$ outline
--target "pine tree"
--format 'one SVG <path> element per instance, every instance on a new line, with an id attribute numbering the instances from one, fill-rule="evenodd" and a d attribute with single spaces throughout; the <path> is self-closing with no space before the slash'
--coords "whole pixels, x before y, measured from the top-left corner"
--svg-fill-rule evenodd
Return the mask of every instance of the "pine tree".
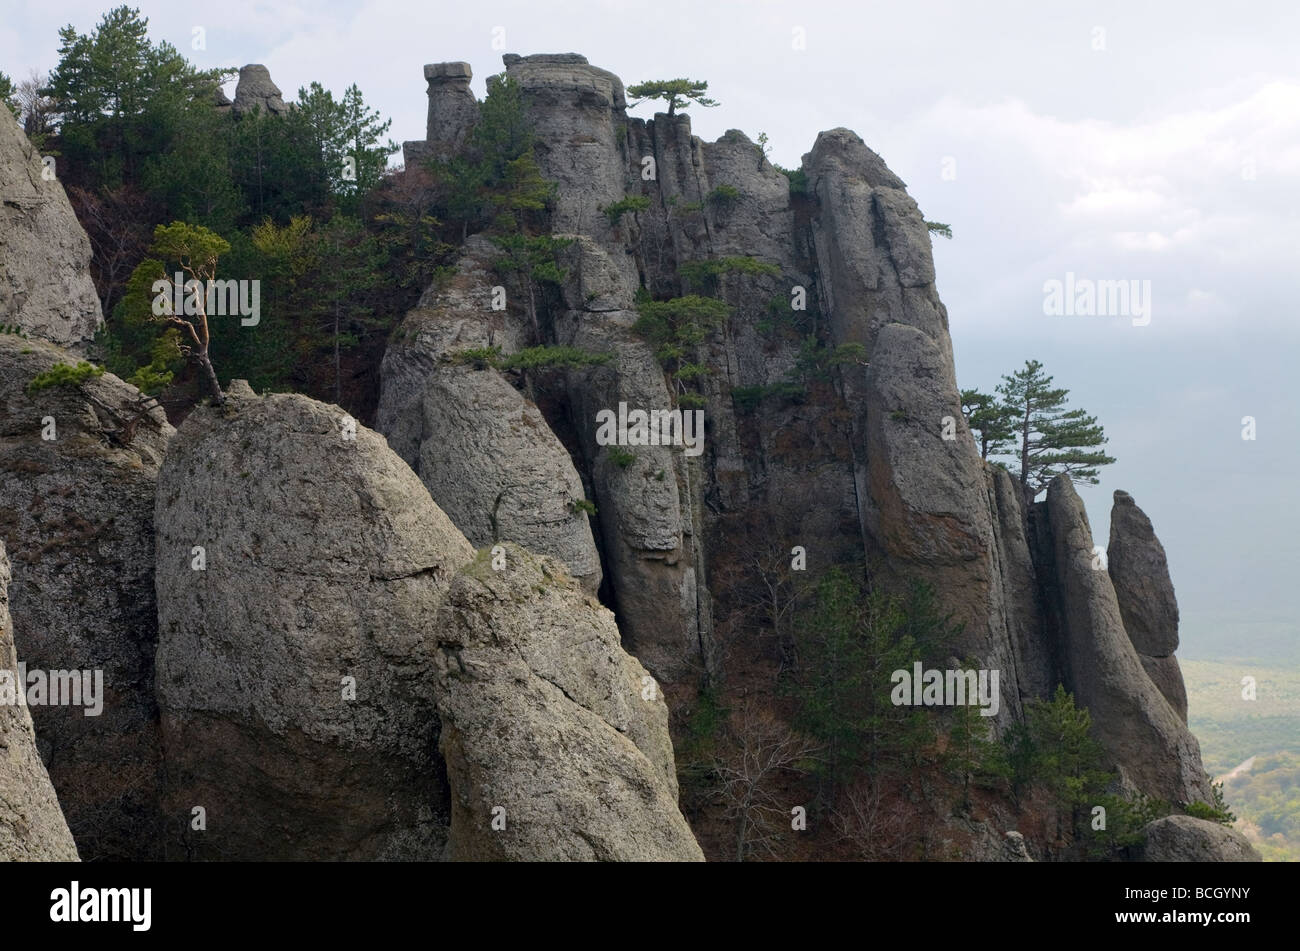
<path id="1" fill-rule="evenodd" d="M 970 429 L 977 434 L 982 459 L 987 460 L 991 454 L 996 455 L 1003 453 L 1015 435 L 1013 411 L 999 401 L 997 397 L 974 389 L 965 389 L 960 392 L 961 407 Z"/>
<path id="2" fill-rule="evenodd" d="M 997 389 L 1007 407 L 1014 412 L 1014 426 L 1019 468 L 1018 478 L 1028 505 L 1058 475 L 1065 474 L 1075 483 L 1097 484 L 1099 467 L 1117 461 L 1100 450 L 1107 440 L 1102 426 L 1082 409 L 1066 410 L 1068 390 L 1052 386 L 1052 377 L 1044 373 L 1040 361 L 1026 361 L 1024 369 L 1005 376 Z"/>
<path id="3" fill-rule="evenodd" d="M 634 107 L 648 100 L 663 99 L 669 104 L 668 116 L 672 116 L 679 110 L 684 111 L 691 102 L 704 107 L 718 106 L 718 102 L 706 96 L 708 85 L 707 81 L 700 81 L 681 78 L 670 80 L 647 81 L 628 87 L 626 91 L 627 95 L 636 98 L 637 102 L 630 104 Z"/>
<path id="4" fill-rule="evenodd" d="M 146 259 L 138 266 L 130 282 L 133 291 L 140 295 L 147 287 L 152 295 L 155 283 L 166 285 L 151 307 L 152 312 L 170 326 L 180 331 L 182 351 L 196 363 L 202 372 L 204 380 L 216 402 L 221 404 L 225 399 L 209 356 L 211 339 L 205 290 L 215 278 L 218 260 L 231 249 L 230 244 L 218 235 L 201 226 L 176 221 L 167 226 L 157 225 L 150 252 L 158 257 Z M 180 273 L 182 285 L 198 282 L 198 288 L 192 291 L 181 288 L 185 314 L 177 314 L 173 305 L 174 291 L 178 289 L 175 273 Z"/>

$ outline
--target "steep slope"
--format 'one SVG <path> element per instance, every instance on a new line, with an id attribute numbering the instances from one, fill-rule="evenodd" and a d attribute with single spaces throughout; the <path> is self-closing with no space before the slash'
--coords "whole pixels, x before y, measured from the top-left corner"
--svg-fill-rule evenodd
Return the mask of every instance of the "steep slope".
<path id="1" fill-rule="evenodd" d="M 10 571 L 4 544 L 0 541 L 0 861 L 76 861 L 77 851 L 38 751 L 28 709 L 17 702 L 16 690 L 26 690 L 19 677 L 7 596 Z"/>
<path id="2" fill-rule="evenodd" d="M 15 639 L 20 657 L 34 670 L 100 671 L 103 683 L 102 710 L 93 716 L 85 705 L 39 705 L 30 710 L 69 824 L 86 860 L 159 858 L 158 787 L 161 754 L 154 694 L 154 659 L 157 625 L 153 580 L 153 501 L 156 479 L 172 429 L 158 405 L 112 374 L 29 392 L 28 384 L 55 365 L 75 363 L 77 357 L 46 342 L 0 334 L 0 537 L 8 545 L 14 572 L 10 589 Z"/>
<path id="3" fill-rule="evenodd" d="M 92 248 L 72 209 L 57 175 L 57 158 L 42 158 L 7 109 L 0 113 L 0 325 L 16 326 L 28 333 L 78 351 L 89 341 L 103 322 L 100 303 L 88 270 Z"/>
<path id="4" fill-rule="evenodd" d="M 946 311 L 937 294 L 928 227 L 905 185 L 857 135 L 844 128 L 821 133 L 797 172 L 782 175 L 744 134 L 733 130 L 712 144 L 692 136 L 687 114 L 630 118 L 622 81 L 576 54 L 510 55 L 502 60 L 524 99 L 542 172 L 558 185 L 550 217 L 552 234 L 570 239 L 561 298 L 533 328 L 507 310 L 498 333 L 513 346 L 559 343 L 608 356 L 606 365 L 572 372 L 543 414 L 593 493 L 606 587 L 602 588 L 629 648 L 673 696 L 690 697 L 699 685 L 754 671 L 724 668 L 723 657 L 747 628 L 756 564 L 769 590 L 792 584 L 791 550 L 804 550 L 810 570 L 858 562 L 886 588 L 926 581 L 962 628 L 950 655 L 1000 673 L 999 731 L 1020 719 L 1026 704 L 1064 685 L 1090 707 L 1108 757 L 1135 790 L 1181 802 L 1209 797 L 1196 742 L 1180 720 L 1177 667 L 1167 642 L 1133 652 L 1144 636 L 1125 582 L 1091 574 L 1091 533 L 1067 486 L 1032 507 L 1007 473 L 982 463 L 961 412 Z M 693 385 L 705 413 L 704 454 L 689 455 L 679 446 L 636 445 L 617 459 L 597 437 L 597 414 L 626 407 L 665 411 L 684 407 L 690 393 L 634 329 L 640 299 L 665 300 L 691 292 L 724 300 L 731 314 L 692 355 L 710 370 Z M 398 409 L 389 392 L 417 393 L 438 371 L 407 363 L 385 367 L 386 431 L 397 438 L 419 415 Z M 1156 567 L 1151 534 L 1121 518 L 1121 532 L 1142 552 L 1135 573 Z M 430 124 L 427 142 L 445 149 L 473 119 L 461 116 L 443 132 Z M 606 211 L 627 198 L 640 203 L 618 216 Z"/>

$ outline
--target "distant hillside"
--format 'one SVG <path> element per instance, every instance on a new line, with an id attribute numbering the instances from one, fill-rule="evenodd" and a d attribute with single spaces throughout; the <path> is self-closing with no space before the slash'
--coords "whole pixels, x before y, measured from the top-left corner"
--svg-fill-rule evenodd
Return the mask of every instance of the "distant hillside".
<path id="1" fill-rule="evenodd" d="M 1268 861 L 1300 861 L 1300 668 L 1275 666 L 1246 658 L 1209 661 L 1185 660 L 1181 664 L 1189 699 L 1189 724 L 1200 741 L 1204 766 L 1217 778 L 1233 773 L 1225 782 L 1225 797 L 1239 819 L 1237 827 L 1250 838 Z M 1241 679 L 1255 677 L 1255 700 L 1243 699 Z"/>

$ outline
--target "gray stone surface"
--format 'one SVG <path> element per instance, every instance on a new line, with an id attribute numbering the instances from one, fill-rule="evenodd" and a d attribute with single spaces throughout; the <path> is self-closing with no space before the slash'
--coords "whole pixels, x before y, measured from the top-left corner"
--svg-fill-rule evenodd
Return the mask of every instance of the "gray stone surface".
<path id="1" fill-rule="evenodd" d="M 1127 492 L 1117 490 L 1114 494 L 1107 554 L 1108 568 L 1128 634 L 1138 652 L 1155 657 L 1165 657 L 1174 653 L 1178 646 L 1179 613 L 1165 551 L 1155 534 L 1150 520 Z"/>
<path id="2" fill-rule="evenodd" d="M 58 176 L 58 157 L 48 169 L 54 177 L 44 177 L 47 167 L 8 109 L 0 112 L 0 325 L 16 326 L 26 333 L 81 352 L 103 322 L 100 303 L 90 275 L 91 246 L 74 213 Z"/>
<path id="3" fill-rule="evenodd" d="M 1076 701 L 1090 710 L 1095 735 L 1125 777 L 1145 794 L 1172 802 L 1211 801 L 1210 785 L 1200 760 L 1199 744 L 1143 670 L 1137 654 L 1125 631 L 1113 586 L 1106 570 L 1094 569 L 1093 542 L 1083 505 L 1067 476 L 1058 476 L 1048 487 L 1046 506 L 1055 554 L 1055 582 L 1059 592 L 1062 644 Z"/>
<path id="4" fill-rule="evenodd" d="M 1245 837 L 1234 829 L 1212 822 L 1183 815 L 1172 815 L 1150 822 L 1144 829 L 1146 837 L 1142 853 L 1143 860 L 1150 862 L 1260 862 L 1261 857 Z"/>
<path id="5" fill-rule="evenodd" d="M 34 670 L 102 670 L 104 705 L 99 716 L 85 716 L 83 707 L 43 706 L 31 708 L 41 746 L 70 827 L 86 860 L 159 858 L 160 820 L 158 797 L 160 746 L 154 690 L 154 660 L 157 627 L 153 575 L 153 507 L 157 474 L 172 430 L 160 408 L 112 374 L 28 393 L 27 384 L 54 365 L 76 363 L 76 356 L 50 344 L 6 334 L 0 335 L 0 537 L 8 544 L 13 571 L 10 593 L 19 656 Z"/>
<path id="6" fill-rule="evenodd" d="M 47 772 L 37 751 L 34 731 L 28 708 L 15 702 L 23 686 L 19 678 L 7 592 L 10 570 L 4 543 L 0 541 L 0 861 L 77 861 L 78 853 Z"/>
<path id="7" fill-rule="evenodd" d="M 296 395 L 254 396 L 245 383 L 234 381 L 226 408 L 195 410 L 174 438 L 160 476 L 157 497 L 158 687 L 167 763 L 168 804 L 173 816 L 187 819 L 195 805 L 206 808 L 207 830 L 172 839 L 170 856 L 237 859 L 433 859 L 445 842 L 446 807 L 441 766 L 436 756 L 433 662 L 441 632 L 432 621 L 454 573 L 474 552 L 409 469 L 376 433 L 359 426 L 349 441 L 343 410 Z M 194 545 L 206 548 L 206 570 L 193 571 Z M 355 700 L 344 695 L 348 677 L 355 678 Z"/>
<path id="8" fill-rule="evenodd" d="M 234 100 L 232 106 L 234 112 L 238 114 L 251 112 L 257 109 L 266 114 L 279 116 L 288 114 L 289 106 L 283 101 L 281 91 L 272 80 L 266 66 L 259 64 L 251 64 L 241 67 Z"/>
<path id="9" fill-rule="evenodd" d="M 472 70 L 467 62 L 449 62 L 425 65 L 423 71 L 427 84 L 428 107 L 424 156 L 442 160 L 452 157 L 468 140 L 479 117 L 479 104 L 470 88 Z"/>
<path id="10" fill-rule="evenodd" d="M 471 240 L 449 285 L 431 289 L 401 324 L 384 360 L 377 428 L 388 436 L 391 446 L 416 471 L 436 502 L 475 546 L 489 546 L 498 541 L 511 541 L 561 560 L 591 593 L 597 591 L 603 574 L 588 515 L 575 505 L 587 496 L 569 454 L 533 404 L 493 368 L 478 369 L 455 362 L 454 352 L 502 342 L 507 353 L 514 349 L 505 321 L 512 315 L 488 309 L 496 276 L 490 266 L 495 252 L 482 238 Z M 513 323 L 523 331 L 517 314 Z"/>
<path id="11" fill-rule="evenodd" d="M 452 791 L 452 818 L 447 857 L 455 860 L 575 860 L 698 861 L 703 856 L 676 804 L 677 789 L 666 707 L 657 686 L 637 661 L 622 651 L 612 614 L 588 597 L 556 562 L 509 545 L 504 568 L 495 571 L 491 553 L 485 550 L 455 578 L 439 619 L 438 706 L 443 724 L 441 743 Z"/>

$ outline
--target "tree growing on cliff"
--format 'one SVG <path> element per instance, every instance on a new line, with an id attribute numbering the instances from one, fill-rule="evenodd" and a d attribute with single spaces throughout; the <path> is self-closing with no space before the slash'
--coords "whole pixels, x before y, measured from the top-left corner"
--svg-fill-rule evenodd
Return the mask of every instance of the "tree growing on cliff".
<path id="1" fill-rule="evenodd" d="M 157 256 L 142 261 L 133 274 L 130 283 L 131 292 L 138 298 L 144 296 L 153 315 L 181 333 L 181 352 L 195 362 L 216 402 L 223 403 L 225 398 L 209 357 L 211 339 L 207 309 L 207 290 L 215 280 L 218 260 L 232 248 L 227 241 L 204 227 L 177 221 L 156 227 L 150 253 Z M 182 313 L 178 314 L 173 302 L 179 291 L 183 302 Z M 169 272 L 168 264 L 177 269 Z"/>
<path id="2" fill-rule="evenodd" d="M 961 409 L 973 433 L 978 433 L 977 439 L 982 459 L 987 460 L 992 455 L 1003 453 L 1010 444 L 1015 434 L 1014 426 L 1015 422 L 1013 410 L 1001 402 L 997 396 L 983 393 L 975 389 L 963 389 L 960 393 Z"/>
<path id="3" fill-rule="evenodd" d="M 1097 484 L 1098 467 L 1116 462 L 1101 449 L 1108 441 L 1101 424 L 1082 409 L 1065 409 L 1069 390 L 1052 387 L 1053 378 L 1043 372 L 1042 363 L 1030 360 L 1022 370 L 1004 376 L 996 390 L 1014 419 L 1015 449 L 1019 465 L 1018 478 L 1028 504 L 1057 476 L 1065 473 L 1075 484 Z"/>
<path id="4" fill-rule="evenodd" d="M 633 108 L 648 100 L 664 99 L 668 104 L 668 116 L 675 115 L 678 110 L 684 111 L 691 103 L 704 107 L 715 107 L 720 103 L 706 96 L 708 82 L 681 78 L 671 80 L 646 81 L 626 88 L 627 94 L 638 101 L 632 103 Z"/>

